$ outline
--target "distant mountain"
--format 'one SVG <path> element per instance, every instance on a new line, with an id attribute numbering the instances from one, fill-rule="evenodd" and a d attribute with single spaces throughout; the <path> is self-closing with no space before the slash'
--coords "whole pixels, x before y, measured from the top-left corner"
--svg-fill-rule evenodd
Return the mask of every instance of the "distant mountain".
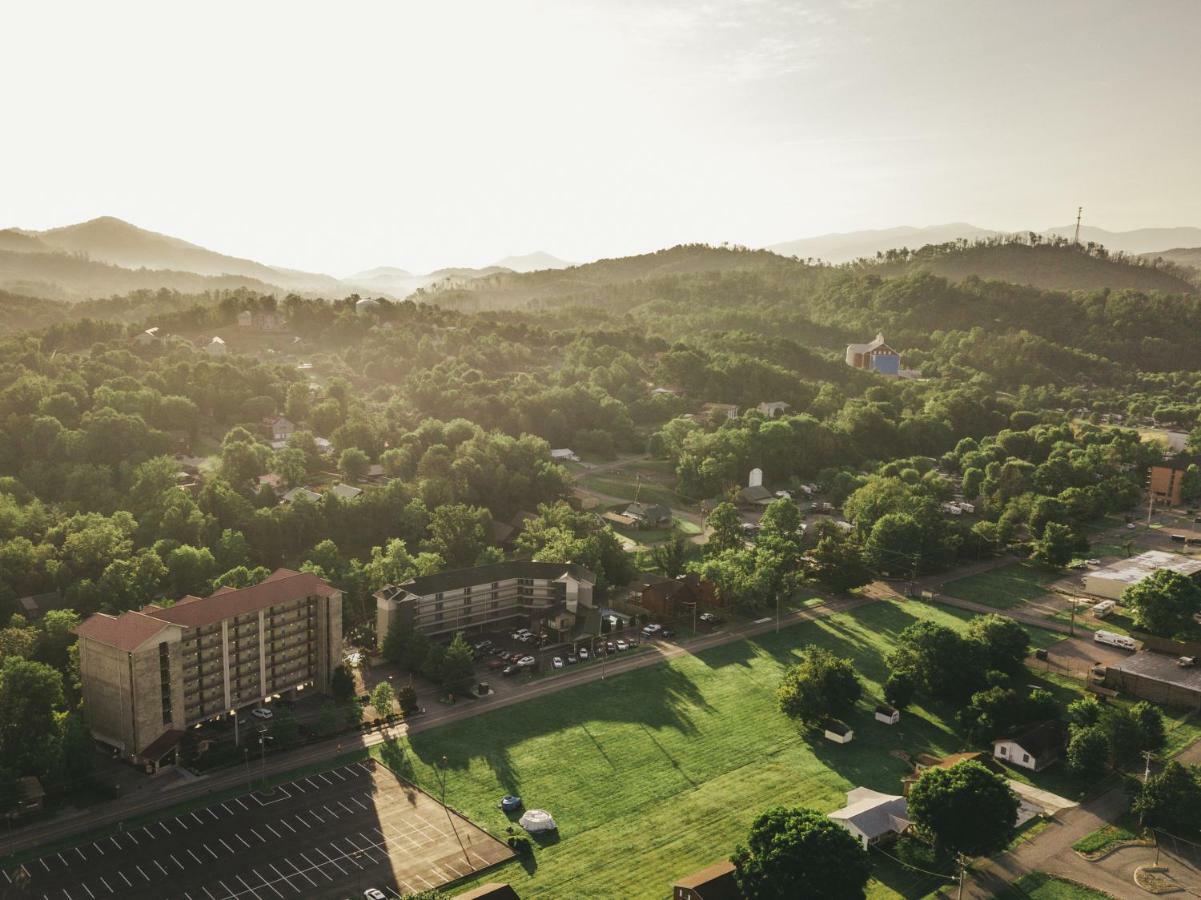
<path id="1" fill-rule="evenodd" d="M 456 287 L 475 278 L 510 271 L 496 266 L 481 269 L 465 268 L 444 268 L 425 274 L 415 274 L 397 267 L 381 266 L 343 278 L 344 284 L 361 293 L 383 293 L 402 300 L 418 290 L 434 287 L 447 288 Z"/>
<path id="2" fill-rule="evenodd" d="M 52 248 L 34 234 L 17 229 L 8 229 L 0 230 L 0 250 L 14 252 L 51 252 Z"/>
<path id="3" fill-rule="evenodd" d="M 1201 269 L 1201 247 L 1186 248 L 1181 247 L 1163 251 L 1151 252 L 1142 254 L 1143 258 L 1152 259 L 1161 258 L 1166 261 L 1185 266 Z"/>
<path id="4" fill-rule="evenodd" d="M 146 230 L 114 217 L 105 216 L 77 224 L 33 233 L 48 249 L 85 255 L 88 259 L 132 269 L 167 270 L 209 276 L 242 276 L 290 290 L 309 292 L 343 292 L 340 283 L 330 276 L 274 267 L 250 260 L 224 255 L 173 237 Z"/>
<path id="5" fill-rule="evenodd" d="M 885 229 L 828 234 L 770 245 L 767 249 L 783 255 L 820 259 L 834 263 L 874 257 L 878 252 L 904 248 L 915 250 L 926 245 L 947 243 L 962 239 L 972 240 L 1026 231 L 1012 232 L 983 228 L 967 223 L 950 223 L 919 228 L 907 226 Z M 1123 232 L 1115 232 L 1092 226 L 1082 226 L 1080 236 L 1081 243 L 1092 242 L 1102 244 L 1111 251 L 1139 254 L 1175 247 L 1201 246 L 1201 228 L 1146 228 Z M 1076 230 L 1074 224 L 1042 230 L 1038 233 L 1045 236 L 1053 235 L 1071 238 Z"/>
<path id="6" fill-rule="evenodd" d="M 529 254 L 505 257 L 494 264 L 495 268 L 507 269 L 521 273 L 551 269 L 566 269 L 575 264 L 563 260 L 541 251 L 537 251 Z"/>

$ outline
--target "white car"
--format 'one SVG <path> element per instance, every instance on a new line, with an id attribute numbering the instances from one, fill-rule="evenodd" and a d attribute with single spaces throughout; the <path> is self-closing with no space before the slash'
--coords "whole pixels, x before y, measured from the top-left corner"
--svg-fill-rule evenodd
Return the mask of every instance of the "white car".
<path id="1" fill-rule="evenodd" d="M 577 653 L 578 657 L 582 660 L 586 660 L 589 659 L 589 652 L 587 648 L 581 647 Z"/>
<path id="2" fill-rule="evenodd" d="M 363 896 L 366 900 L 387 900 L 386 896 L 380 889 L 374 888 L 369 888 L 364 891 Z"/>
<path id="3" fill-rule="evenodd" d="M 252 710 L 252 716 L 264 720 L 269 720 L 273 718 L 273 711 L 267 708 L 259 707 Z"/>
<path id="4" fill-rule="evenodd" d="M 536 661 L 534 657 L 530 656 L 525 656 L 520 659 L 517 664 L 519 666 L 528 668 L 536 665 Z"/>
<path id="5" fill-rule="evenodd" d="M 562 669 L 564 666 L 564 660 L 560 657 L 557 656 L 552 659 L 552 664 L 553 668 L 558 669 Z"/>
<path id="6" fill-rule="evenodd" d="M 624 651 L 628 649 L 629 645 L 626 641 L 622 640 L 618 640 L 616 643 L 616 649 L 619 651 Z"/>
<path id="7" fill-rule="evenodd" d="M 643 627 L 642 632 L 645 636 L 653 636 L 662 630 L 662 626 L 658 624 L 649 624 Z"/>

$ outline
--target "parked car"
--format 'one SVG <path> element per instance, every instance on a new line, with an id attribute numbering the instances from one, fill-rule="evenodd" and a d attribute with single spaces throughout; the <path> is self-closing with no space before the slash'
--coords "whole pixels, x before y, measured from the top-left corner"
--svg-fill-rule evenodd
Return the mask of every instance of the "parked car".
<path id="1" fill-rule="evenodd" d="M 659 636 L 664 639 L 670 639 L 674 637 L 674 631 L 665 628 L 661 631 Z"/>
<path id="2" fill-rule="evenodd" d="M 624 640 L 618 640 L 616 643 L 616 649 L 619 651 L 624 651 L 629 649 L 629 644 Z"/>
<path id="3" fill-rule="evenodd" d="M 567 654 L 566 661 L 568 665 L 573 665 L 577 664 L 578 660 L 577 656 L 573 654 Z"/>
<path id="4" fill-rule="evenodd" d="M 387 900 L 386 896 L 380 889 L 374 888 L 369 888 L 364 891 L 363 896 L 366 900 Z"/>
<path id="5" fill-rule="evenodd" d="M 509 662 L 516 664 L 526 655 L 519 651 L 517 652 L 512 652 L 508 654 L 508 658 Z"/>
<path id="6" fill-rule="evenodd" d="M 616 650 L 616 646 L 612 641 L 608 641 L 605 645 L 606 653 L 614 653 Z"/>
<path id="7" fill-rule="evenodd" d="M 647 625 L 642 628 L 642 633 L 646 636 L 650 637 L 655 635 L 662 631 L 662 625 L 652 623 Z"/>
<path id="8" fill-rule="evenodd" d="M 521 796 L 511 795 L 506 795 L 499 801 L 499 808 L 504 812 L 513 812 L 521 809 L 523 802 Z"/>
<path id="9" fill-rule="evenodd" d="M 524 656 L 518 661 L 517 665 L 526 668 L 536 666 L 536 659 L 532 656 Z"/>
<path id="10" fill-rule="evenodd" d="M 698 617 L 699 621 L 712 625 L 720 624 L 721 620 L 718 616 L 710 612 L 706 612 L 699 615 Z"/>
<path id="11" fill-rule="evenodd" d="M 508 664 L 502 671 L 502 675 L 506 676 L 510 676 L 520 671 L 520 667 L 515 664 Z"/>
<path id="12" fill-rule="evenodd" d="M 273 711 L 267 708 L 259 707 L 252 710 L 252 716 L 264 720 L 268 720 L 273 718 Z"/>
<path id="13" fill-rule="evenodd" d="M 552 660 L 552 665 L 554 669 L 562 669 L 564 666 L 564 662 L 561 657 L 555 656 Z"/>
<path id="14" fill-rule="evenodd" d="M 581 647 L 577 652 L 579 659 L 584 660 L 589 659 L 589 651 L 586 647 Z"/>

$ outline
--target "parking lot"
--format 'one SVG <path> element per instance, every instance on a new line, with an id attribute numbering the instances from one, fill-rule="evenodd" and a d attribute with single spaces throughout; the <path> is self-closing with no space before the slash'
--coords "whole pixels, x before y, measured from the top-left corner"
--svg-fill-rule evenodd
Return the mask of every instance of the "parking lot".
<path id="1" fill-rule="evenodd" d="M 106 897 L 205 900 L 361 897 L 367 888 L 378 888 L 391 898 L 434 888 L 513 857 L 511 849 L 378 764 L 371 761 L 334 768 L 277 786 L 269 792 L 252 792 L 204 807 L 128 828 L 0 870 L 0 895 L 60 900 L 102 900 Z"/>

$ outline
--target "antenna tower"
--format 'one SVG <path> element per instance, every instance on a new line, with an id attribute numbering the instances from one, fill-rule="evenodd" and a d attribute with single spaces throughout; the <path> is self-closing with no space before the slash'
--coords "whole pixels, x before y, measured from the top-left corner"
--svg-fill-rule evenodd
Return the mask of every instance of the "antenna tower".
<path id="1" fill-rule="evenodd" d="M 1079 237 L 1082 213 L 1082 207 L 1078 207 L 1078 211 L 1075 229 L 1074 240 L 1074 244 L 1079 244 Z"/>

